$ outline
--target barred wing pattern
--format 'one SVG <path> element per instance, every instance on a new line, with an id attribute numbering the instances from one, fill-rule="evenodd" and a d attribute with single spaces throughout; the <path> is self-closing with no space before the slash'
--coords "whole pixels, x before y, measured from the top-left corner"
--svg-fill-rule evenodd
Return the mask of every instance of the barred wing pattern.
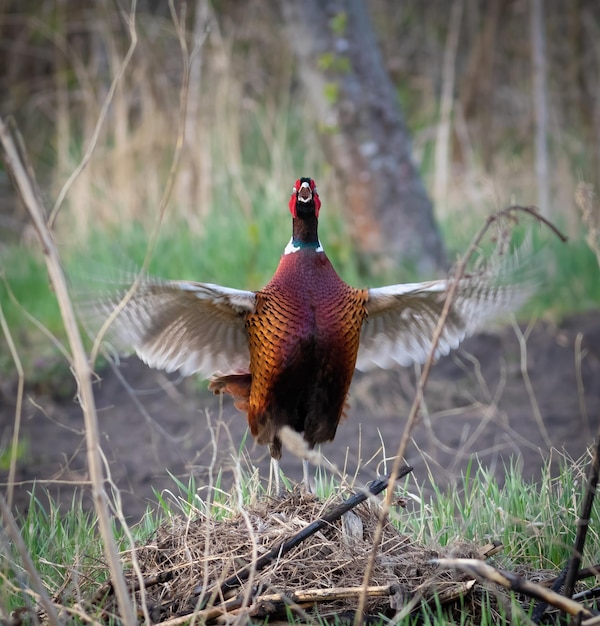
<path id="1" fill-rule="evenodd" d="M 245 321 L 246 315 L 255 311 L 255 292 L 232 289 L 213 284 L 184 281 L 162 281 L 155 279 L 145 279 L 116 318 L 109 331 L 109 337 L 117 340 L 118 346 L 132 346 L 140 359 L 150 366 L 170 372 L 179 371 L 185 376 L 198 373 L 206 379 L 220 370 L 248 369 L 250 359 Z M 84 311 L 84 317 L 89 320 L 92 316 L 105 319 L 111 315 L 127 291 L 127 287 L 97 301 L 92 305 L 94 311 Z"/>
<path id="2" fill-rule="evenodd" d="M 363 325 L 356 367 L 364 372 L 375 367 L 387 368 L 396 364 L 407 366 L 415 362 L 423 363 L 429 355 L 432 337 L 439 320 L 451 283 L 449 279 L 429 282 L 393 285 L 369 290 L 367 305 L 368 316 Z M 458 346 L 464 338 L 472 334 L 486 320 L 516 309 L 526 300 L 532 289 L 525 284 L 518 285 L 500 284 L 484 274 L 461 279 L 434 355 L 435 359 L 447 354 Z"/>

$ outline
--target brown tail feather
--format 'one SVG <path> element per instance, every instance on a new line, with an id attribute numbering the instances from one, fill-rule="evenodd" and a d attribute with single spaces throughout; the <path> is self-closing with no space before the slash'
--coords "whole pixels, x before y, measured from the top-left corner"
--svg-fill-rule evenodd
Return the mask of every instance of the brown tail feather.
<path id="1" fill-rule="evenodd" d="M 249 407 L 249 400 L 252 378 L 249 372 L 240 371 L 235 373 L 219 374 L 212 377 L 209 383 L 209 389 L 216 395 L 223 393 L 228 393 L 234 398 L 234 407 L 243 412 L 247 412 Z"/>

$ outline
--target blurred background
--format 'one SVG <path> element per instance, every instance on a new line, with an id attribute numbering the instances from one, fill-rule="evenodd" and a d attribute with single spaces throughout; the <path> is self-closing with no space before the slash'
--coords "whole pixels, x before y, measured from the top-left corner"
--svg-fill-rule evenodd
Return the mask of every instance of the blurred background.
<path id="1" fill-rule="evenodd" d="M 117 267 L 130 270 L 141 265 L 154 229 L 159 233 L 149 269 L 155 275 L 257 289 L 270 279 L 289 236 L 288 197 L 296 177 L 311 176 L 317 181 L 322 202 L 320 239 L 344 280 L 360 287 L 441 276 L 492 212 L 510 204 L 535 205 L 570 236 L 567 246 L 549 240 L 545 284 L 521 319 L 542 318 L 538 326 L 563 353 L 549 355 L 553 365 L 562 360 L 572 369 L 556 377 L 569 381 L 574 410 L 581 417 L 582 375 L 571 350 L 580 332 L 598 338 L 597 311 L 600 304 L 600 283 L 595 255 L 586 242 L 592 223 L 582 224 L 582 206 L 599 224 L 596 190 L 600 177 L 600 8 L 595 0 L 546 3 L 542 0 L 345 0 L 151 1 L 4 0 L 0 2 L 0 114 L 19 130 L 69 272 L 98 277 Z M 75 391 L 66 363 L 55 346 L 65 338 L 35 236 L 4 169 L 0 171 L 0 302 L 23 366 L 30 402 L 26 403 L 20 467 L 24 489 L 37 474 L 36 432 L 66 415 Z M 395 379 L 358 378 L 356 396 L 361 412 L 402 413 L 386 394 L 409 398 L 413 373 L 394 373 Z M 0 336 L 0 471 L 5 471 L 13 429 L 16 368 L 4 336 Z M 599 345 L 590 342 L 584 367 L 596 402 Z M 50 474 L 74 468 L 72 453 L 65 451 Z M 521 345 L 510 328 L 511 338 L 492 342 L 497 350 L 509 344 L 517 355 Z M 566 410 L 555 418 L 562 427 L 575 417 Z M 211 405 L 194 397 L 192 413 Z M 545 448 L 565 443 L 540 435 Z M 481 344 L 494 370 L 495 351 Z M 571 451 L 578 455 L 585 447 L 583 438 Z M 175 402 L 182 387 L 166 392 Z M 153 378 L 147 387 L 168 388 Z M 135 376 L 142 376 L 137 365 L 128 362 Z M 203 384 L 187 383 L 195 394 Z M 492 392 L 486 405 L 497 403 Z"/>

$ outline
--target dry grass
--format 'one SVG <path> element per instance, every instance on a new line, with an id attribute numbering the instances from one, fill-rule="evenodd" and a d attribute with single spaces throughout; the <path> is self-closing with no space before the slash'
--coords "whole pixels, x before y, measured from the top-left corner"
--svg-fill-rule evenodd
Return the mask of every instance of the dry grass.
<path id="1" fill-rule="evenodd" d="M 334 498 L 324 501 L 296 489 L 283 499 L 263 499 L 244 511 L 219 519 L 214 515 L 197 514 L 191 518 L 175 517 L 161 526 L 150 540 L 137 550 L 137 559 L 145 580 L 152 582 L 145 590 L 145 602 L 154 622 L 161 622 L 192 611 L 197 607 L 209 607 L 222 602 L 224 598 L 209 593 L 211 588 L 272 547 L 321 516 L 332 505 Z M 358 505 L 351 515 L 355 518 L 350 531 L 347 517 L 335 522 L 253 576 L 240 588 L 239 597 L 246 599 L 234 614 L 264 618 L 270 609 L 255 597 L 267 594 L 288 594 L 288 603 L 299 590 L 317 589 L 360 588 L 380 513 L 377 501 Z M 371 586 L 391 586 L 394 594 L 368 599 L 367 610 L 370 615 L 394 614 L 395 610 L 408 604 L 418 609 L 422 602 L 430 602 L 442 592 L 448 593 L 449 586 L 466 582 L 469 578 L 455 572 L 438 572 L 431 560 L 442 556 L 480 558 L 477 547 L 465 541 L 444 548 L 420 545 L 402 533 L 389 521 L 384 526 L 381 549 L 376 559 L 371 580 Z M 351 610 L 355 603 L 345 598 L 321 603 L 319 609 L 321 615 L 341 614 Z M 104 585 L 96 592 L 97 606 L 110 615 L 116 610 L 112 597 L 104 598 L 108 588 Z M 136 598 L 139 607 L 142 600 L 138 591 Z M 276 613 L 281 613 L 282 606 L 275 606 Z M 133 575 L 129 582 L 136 583 Z"/>

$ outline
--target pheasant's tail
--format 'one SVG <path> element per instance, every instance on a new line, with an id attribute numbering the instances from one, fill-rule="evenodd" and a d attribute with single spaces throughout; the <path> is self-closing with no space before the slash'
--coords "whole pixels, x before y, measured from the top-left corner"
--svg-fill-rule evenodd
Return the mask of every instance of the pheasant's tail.
<path id="1" fill-rule="evenodd" d="M 252 378 L 250 373 L 246 371 L 238 371 L 225 374 L 218 373 L 212 377 L 209 383 L 209 390 L 216 395 L 226 393 L 232 396 L 234 400 L 234 405 L 239 411 L 247 412 L 249 407 L 249 400 Z"/>

